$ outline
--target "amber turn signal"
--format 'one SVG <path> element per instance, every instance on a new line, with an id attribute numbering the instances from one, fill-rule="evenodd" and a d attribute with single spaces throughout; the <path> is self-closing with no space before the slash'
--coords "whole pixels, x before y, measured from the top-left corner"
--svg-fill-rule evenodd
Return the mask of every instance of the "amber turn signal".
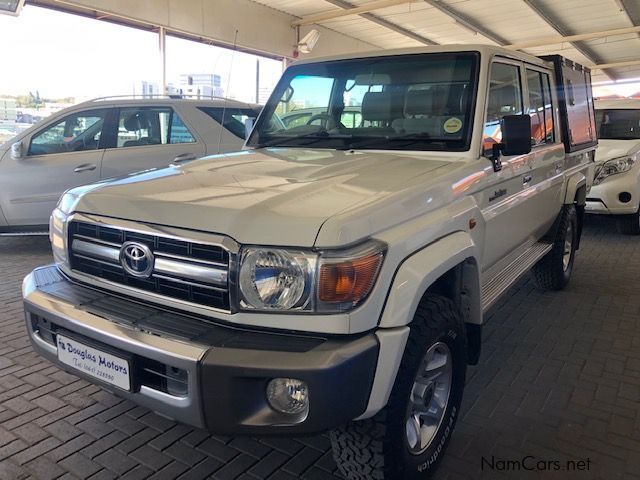
<path id="1" fill-rule="evenodd" d="M 323 302 L 340 303 L 350 303 L 357 304 L 369 294 L 375 282 L 384 256 L 380 251 L 365 257 L 332 263 L 323 263 L 320 268 L 319 289 L 319 300 Z"/>

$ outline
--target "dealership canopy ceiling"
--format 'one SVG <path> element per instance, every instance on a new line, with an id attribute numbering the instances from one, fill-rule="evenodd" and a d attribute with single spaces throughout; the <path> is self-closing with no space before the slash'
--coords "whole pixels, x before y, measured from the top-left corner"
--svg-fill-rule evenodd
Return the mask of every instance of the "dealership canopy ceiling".
<path id="1" fill-rule="evenodd" d="M 622 80 L 640 77 L 640 0 L 331 0 L 141 0 L 134 2 L 123 0 L 26 0 L 32 4 L 37 4 L 143 27 L 165 27 L 167 32 L 228 45 L 236 42 L 240 48 L 278 57 L 292 57 L 296 39 L 313 29 L 318 29 L 322 35 L 311 55 L 454 43 L 484 43 L 520 49 L 536 55 L 558 53 L 594 69 L 594 81 Z"/>
<path id="2" fill-rule="evenodd" d="M 416 1 L 388 0 L 379 1 L 365 0 L 257 0 L 263 4 L 300 18 L 295 24 L 305 25 L 314 23 L 359 39 L 379 48 L 390 48 L 453 43 L 486 43 L 500 45 L 526 46 L 532 43 L 546 44 L 522 49 L 533 54 L 559 53 L 585 65 L 604 65 L 603 69 L 594 72 L 594 80 L 620 79 L 640 77 L 640 38 L 637 31 L 623 34 L 601 36 L 592 39 L 569 41 L 560 38 L 597 32 L 610 32 L 640 25 L 640 0 L 420 0 Z M 621 66 L 620 62 L 638 62 L 629 66 Z"/>

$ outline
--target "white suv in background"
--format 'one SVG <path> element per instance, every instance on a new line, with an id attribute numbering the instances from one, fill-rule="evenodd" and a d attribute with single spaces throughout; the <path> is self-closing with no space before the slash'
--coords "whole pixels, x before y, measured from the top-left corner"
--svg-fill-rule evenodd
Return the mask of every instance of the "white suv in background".
<path id="1" fill-rule="evenodd" d="M 640 100 L 632 99 L 616 99 L 595 101 L 599 146 L 596 152 L 596 171 L 593 186 L 587 199 L 586 210 L 589 213 L 617 215 L 620 232 L 628 234 L 640 235 Z"/>
<path id="2" fill-rule="evenodd" d="M 46 232 L 50 215 L 60 195 L 69 188 L 132 173 L 195 159 L 207 155 L 241 150 L 245 139 L 245 119 L 258 117 L 260 106 L 223 99 L 193 99 L 162 97 L 141 99 L 117 97 L 110 97 L 85 102 L 57 113 L 0 146 L 0 234 L 13 234 Z"/>

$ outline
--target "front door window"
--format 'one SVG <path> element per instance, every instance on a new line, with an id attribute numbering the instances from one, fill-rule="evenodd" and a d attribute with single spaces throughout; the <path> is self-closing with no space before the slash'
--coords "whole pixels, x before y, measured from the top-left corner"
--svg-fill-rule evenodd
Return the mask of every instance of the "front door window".
<path id="1" fill-rule="evenodd" d="M 35 134 L 32 138 L 29 149 L 28 155 L 42 155 L 92 150 L 98 149 L 100 145 L 100 138 L 102 133 L 107 110 L 101 109 L 70 114 L 60 121 Z"/>
<path id="2" fill-rule="evenodd" d="M 494 63 L 491 69 L 490 84 L 487 105 L 487 111 L 483 136 L 483 149 L 486 156 L 491 154 L 493 144 L 502 142 L 502 135 L 500 121 L 504 116 L 522 114 L 522 93 L 519 66 L 503 63 Z"/>

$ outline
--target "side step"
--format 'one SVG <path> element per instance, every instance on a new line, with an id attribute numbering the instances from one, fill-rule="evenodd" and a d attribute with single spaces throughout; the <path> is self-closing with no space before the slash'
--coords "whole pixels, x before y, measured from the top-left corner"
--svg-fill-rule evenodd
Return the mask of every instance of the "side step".
<path id="1" fill-rule="evenodd" d="M 483 312 L 489 309 L 500 297 L 504 293 L 522 276 L 527 272 L 545 255 L 552 249 L 552 244 L 548 243 L 536 243 L 516 258 L 482 286 L 482 308 Z"/>
<path id="2" fill-rule="evenodd" d="M 21 232 L 0 232 L 0 237 L 14 237 L 35 236 L 48 236 L 50 232 L 44 231 L 25 231 Z"/>

